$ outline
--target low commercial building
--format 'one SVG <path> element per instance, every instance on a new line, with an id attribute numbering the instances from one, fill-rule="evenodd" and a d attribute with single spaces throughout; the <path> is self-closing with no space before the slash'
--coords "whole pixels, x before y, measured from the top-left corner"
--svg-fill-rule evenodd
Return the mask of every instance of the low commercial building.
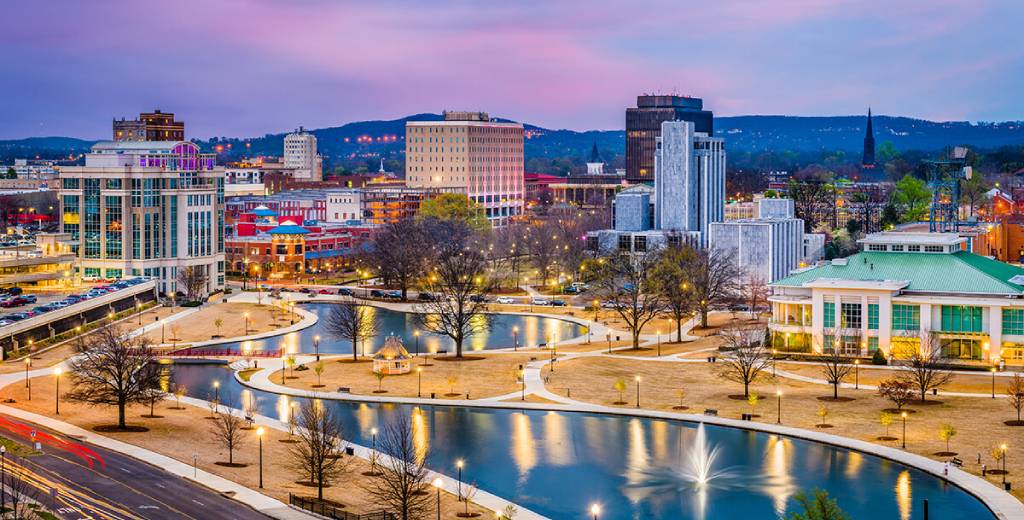
<path id="1" fill-rule="evenodd" d="M 900 233 L 887 232 L 870 235 L 860 241 L 864 251 L 847 258 L 836 259 L 825 265 L 803 270 L 770 284 L 772 315 L 769 325 L 774 348 L 781 351 L 815 353 L 838 351 L 844 355 L 869 356 L 880 350 L 888 358 L 902 359 L 917 353 L 938 350 L 944 358 L 958 362 L 982 364 L 1024 364 L 1024 269 L 964 250 L 966 239 L 952 233 Z"/>
<path id="2" fill-rule="evenodd" d="M 73 285 L 80 279 L 76 277 L 76 263 L 77 257 L 72 250 L 70 234 L 62 233 L 41 233 L 36 235 L 36 248 L 25 252 L 19 248 L 10 250 L 0 250 L 0 287 L 68 287 Z"/>
<path id="3" fill-rule="evenodd" d="M 709 248 L 727 252 L 739 268 L 744 271 L 746 277 L 755 278 L 763 282 L 771 282 L 788 276 L 792 270 L 815 263 L 820 257 L 821 250 L 813 247 L 808 248 L 805 240 L 804 221 L 794 217 L 794 207 L 792 199 L 774 198 L 763 198 L 756 201 L 757 209 L 757 218 L 711 223 L 709 227 Z"/>

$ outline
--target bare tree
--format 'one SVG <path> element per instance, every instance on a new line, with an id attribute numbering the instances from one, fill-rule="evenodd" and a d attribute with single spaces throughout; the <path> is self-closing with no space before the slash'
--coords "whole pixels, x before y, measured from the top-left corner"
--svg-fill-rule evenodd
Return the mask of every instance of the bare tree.
<path id="1" fill-rule="evenodd" d="M 768 288 L 763 277 L 751 271 L 746 277 L 742 289 L 745 296 L 746 302 L 749 306 L 749 311 L 752 319 L 756 317 L 758 306 L 766 301 L 768 293 Z"/>
<path id="2" fill-rule="evenodd" d="M 891 401 L 895 405 L 897 411 L 902 411 L 904 405 L 908 403 L 912 398 L 914 394 L 913 387 L 908 383 L 897 378 L 893 378 L 888 380 L 880 382 L 878 386 L 878 392 L 880 396 Z"/>
<path id="3" fill-rule="evenodd" d="M 692 261 L 695 254 L 693 248 L 680 246 L 672 246 L 665 249 L 660 255 L 651 275 L 655 289 L 664 299 L 665 306 L 671 313 L 676 326 L 677 341 L 681 341 L 681 333 L 682 323 L 695 309 L 692 289 L 685 266 Z"/>
<path id="4" fill-rule="evenodd" d="M 204 268 L 197 266 L 188 266 L 178 270 L 177 280 L 178 284 L 184 291 L 185 296 L 189 301 L 193 301 L 199 298 L 205 290 L 207 283 L 207 276 Z"/>
<path id="5" fill-rule="evenodd" d="M 225 413 L 218 413 L 211 428 L 211 432 L 215 438 L 228 452 L 228 460 L 227 465 L 233 466 L 233 452 L 245 442 L 245 434 L 244 432 L 246 424 L 245 420 L 234 413 L 233 409 L 228 409 Z"/>
<path id="6" fill-rule="evenodd" d="M 769 351 L 764 344 L 763 331 L 750 327 L 731 326 L 721 331 L 724 342 L 722 349 L 730 354 L 724 358 L 718 370 L 720 377 L 743 385 L 745 398 L 749 397 L 750 393 L 749 387 L 761 376 L 763 372 L 771 367 L 772 361 Z"/>
<path id="7" fill-rule="evenodd" d="M 375 310 L 370 307 L 358 304 L 353 301 L 345 301 L 334 305 L 327 316 L 324 327 L 327 333 L 337 338 L 350 340 L 352 344 L 353 359 L 358 361 L 358 349 L 359 343 L 367 340 L 377 335 L 378 327 L 375 317 Z"/>
<path id="8" fill-rule="evenodd" d="M 854 366 L 849 363 L 849 359 L 842 356 L 834 349 L 830 353 L 826 353 L 821 359 L 822 371 L 825 379 L 829 384 L 833 386 L 833 400 L 839 400 L 838 391 L 839 387 L 845 378 L 854 370 Z"/>
<path id="9" fill-rule="evenodd" d="M 401 289 L 402 300 L 406 300 L 408 291 L 425 270 L 430 249 L 421 225 L 412 219 L 406 219 L 387 224 L 375 234 L 361 260 L 366 267 L 376 270 L 385 281 L 396 285 Z"/>
<path id="10" fill-rule="evenodd" d="M 433 502 L 429 492 L 428 472 L 424 464 L 429 450 L 416 444 L 412 425 L 408 416 L 402 415 L 385 426 L 377 441 L 382 456 L 379 463 L 380 472 L 377 477 L 369 480 L 366 484 L 368 492 L 380 503 L 395 511 L 401 520 L 408 520 L 422 518 L 427 514 Z"/>
<path id="11" fill-rule="evenodd" d="M 144 401 L 149 406 L 149 412 L 148 416 L 143 416 L 149 418 L 158 418 L 163 417 L 155 415 L 155 405 L 165 399 L 168 394 L 159 387 L 155 388 L 145 396 Z"/>
<path id="12" fill-rule="evenodd" d="M 727 302 L 734 297 L 740 276 L 740 272 L 728 251 L 721 249 L 696 250 L 692 260 L 686 264 L 686 277 L 692 285 L 692 295 L 695 307 L 701 314 L 701 327 L 706 328 L 708 324 L 708 313 L 713 306 Z"/>
<path id="13" fill-rule="evenodd" d="M 419 304 L 414 318 L 418 326 L 427 332 L 451 338 L 455 344 L 456 357 L 462 357 L 464 342 L 471 337 L 490 330 L 493 316 L 486 312 L 485 295 L 493 285 L 487 270 L 487 259 L 481 252 L 452 244 L 445 246 L 435 262 L 435 268 L 426 279 L 424 286 L 434 295 L 433 299 Z"/>
<path id="14" fill-rule="evenodd" d="M 519 287 L 523 266 L 528 260 L 527 254 L 529 250 L 528 224 L 514 221 L 512 224 L 496 229 L 495 250 L 492 254 L 492 258 L 496 263 L 499 259 L 505 267 L 507 272 L 511 273 L 513 280 L 512 287 Z"/>
<path id="15" fill-rule="evenodd" d="M 175 409 L 180 410 L 184 408 L 180 404 L 180 399 L 187 394 L 187 388 L 185 384 L 175 383 L 172 388 L 176 403 Z"/>
<path id="16" fill-rule="evenodd" d="M 3 479 L 7 501 L 4 508 L 5 512 L 0 514 L 0 518 L 6 519 L 19 520 L 44 517 L 38 514 L 42 500 L 40 489 L 31 483 L 33 476 L 18 465 L 12 463 Z"/>
<path id="17" fill-rule="evenodd" d="M 92 405 L 116 405 L 118 412 L 118 428 L 126 429 L 126 409 L 129 404 L 145 404 L 153 393 L 163 393 L 159 388 L 160 370 L 148 340 L 141 336 L 133 336 L 114 326 L 107 326 L 99 329 L 90 334 L 79 337 L 75 349 L 77 354 L 68 361 L 72 390 L 65 395 L 68 399 Z"/>
<path id="18" fill-rule="evenodd" d="M 547 286 L 552 272 L 556 267 L 561 241 L 558 230 L 547 221 L 537 221 L 530 224 L 528 228 L 528 254 L 534 265 L 540 273 L 540 287 Z"/>
<path id="19" fill-rule="evenodd" d="M 1024 408 L 1024 380 L 1019 373 L 1015 373 L 1007 384 L 1006 393 L 1009 399 L 1010 404 L 1016 411 L 1017 417 L 1016 421 L 1008 421 L 1007 424 L 1015 426 L 1024 425 L 1021 419 L 1022 408 Z"/>
<path id="20" fill-rule="evenodd" d="M 938 336 L 933 333 L 929 333 L 927 338 L 928 342 L 928 348 L 916 353 L 911 357 L 899 376 L 901 380 L 906 382 L 916 389 L 922 402 L 926 400 L 926 393 L 932 390 L 936 390 L 950 382 L 953 378 L 952 372 L 946 369 L 942 361 L 940 344 Z"/>
<path id="21" fill-rule="evenodd" d="M 612 302 L 615 311 L 625 322 L 631 334 L 633 349 L 639 349 L 639 337 L 644 326 L 665 309 L 665 298 L 657 289 L 653 276 L 660 255 L 654 252 L 645 254 L 618 254 L 604 259 L 604 263 L 599 263 L 597 276 L 594 282 L 597 294 L 603 299 Z"/>
<path id="22" fill-rule="evenodd" d="M 298 419 L 298 440 L 290 451 L 293 465 L 310 483 L 317 486 L 318 498 L 323 500 L 323 488 L 330 485 L 344 470 L 345 464 L 340 456 L 343 447 L 342 426 L 333 407 L 325 405 L 322 401 L 316 400 L 303 403 Z"/>

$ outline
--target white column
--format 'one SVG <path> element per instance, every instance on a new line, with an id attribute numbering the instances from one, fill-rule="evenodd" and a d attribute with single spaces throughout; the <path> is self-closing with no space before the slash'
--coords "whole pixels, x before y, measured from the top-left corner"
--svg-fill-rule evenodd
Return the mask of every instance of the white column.
<path id="1" fill-rule="evenodd" d="M 823 294 L 815 290 L 812 294 L 812 317 L 811 338 L 812 352 L 821 353 L 821 347 L 823 344 L 823 325 L 824 311 L 823 302 L 824 304 Z"/>
<path id="2" fill-rule="evenodd" d="M 989 344 L 988 357 L 987 361 L 994 362 L 1001 357 L 1002 331 L 1002 308 L 997 306 L 991 306 L 987 308 L 989 315 Z"/>
<path id="3" fill-rule="evenodd" d="M 869 326 L 869 301 L 867 295 L 862 296 L 861 307 L 862 320 L 861 327 L 861 338 L 859 346 L 858 345 L 860 355 L 865 355 L 867 351 L 868 334 Z"/>
<path id="4" fill-rule="evenodd" d="M 937 329 L 933 325 L 933 306 L 930 304 L 920 304 L 920 331 L 921 339 L 920 352 L 924 353 L 930 349 L 930 345 L 928 343 L 928 339 L 932 331 Z"/>
<path id="5" fill-rule="evenodd" d="M 878 347 L 886 357 L 889 357 L 891 350 L 892 316 L 892 301 L 891 294 L 880 295 L 879 302 L 879 319 L 878 342 Z"/>

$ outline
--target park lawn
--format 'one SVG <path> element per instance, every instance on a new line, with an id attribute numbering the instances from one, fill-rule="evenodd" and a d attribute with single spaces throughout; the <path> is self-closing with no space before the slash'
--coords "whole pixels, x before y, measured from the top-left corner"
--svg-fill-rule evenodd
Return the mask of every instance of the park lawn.
<path id="1" fill-rule="evenodd" d="M 992 379 L 991 374 L 982 372 L 975 375 L 955 374 L 951 382 L 940 389 L 939 395 L 944 391 L 986 394 L 990 394 L 992 389 Z M 873 368 L 868 365 L 862 364 L 858 370 L 850 372 L 849 376 L 845 378 L 844 382 L 852 384 L 858 379 L 860 384 L 876 386 L 882 381 L 895 377 L 900 373 L 892 370 Z M 823 369 L 822 364 L 778 362 L 778 367 L 792 373 L 810 377 L 823 378 Z M 1000 376 L 995 378 L 995 392 L 997 396 L 1005 395 L 1005 390 L 1010 378 Z"/>
<path id="2" fill-rule="evenodd" d="M 249 313 L 249 324 L 248 335 L 271 331 L 291 325 L 291 313 L 274 306 L 245 303 L 226 302 L 228 303 L 209 304 L 197 312 L 167 324 L 162 332 L 159 327 L 146 333 L 145 337 L 155 344 L 166 343 L 186 343 L 212 340 L 216 334 L 226 339 L 246 335 L 244 314 Z M 217 319 L 222 320 L 222 326 L 218 329 L 215 325 Z M 295 314 L 295 322 L 301 321 L 301 315 Z"/>
<path id="3" fill-rule="evenodd" d="M 191 465 L 196 454 L 200 469 L 253 489 L 258 489 L 258 441 L 254 429 L 249 431 L 244 443 L 235 451 L 233 461 L 246 467 L 225 467 L 215 462 L 227 462 L 227 452 L 212 434 L 213 422 L 208 409 L 185 405 L 179 410 L 172 399 L 157 405 L 155 412 L 160 418 L 147 418 L 150 409 L 144 406 L 131 406 L 127 414 L 129 424 L 149 428 L 147 432 L 104 432 L 103 435 L 168 456 Z M 54 377 L 47 376 L 32 379 L 33 399 L 26 402 L 24 385 L 12 384 L 0 391 L 0 398 L 16 400 L 10 406 L 59 419 L 86 429 L 116 423 L 116 409 L 112 407 L 92 407 L 64 400 L 60 404 L 60 416 L 53 416 Z M 298 484 L 299 476 L 291 466 L 290 451 L 294 444 L 280 441 L 288 439 L 289 433 L 267 428 L 263 443 L 264 469 L 264 489 L 258 491 L 288 503 L 288 493 L 316 497 L 316 488 Z M 348 463 L 343 474 L 333 486 L 325 489 L 325 498 L 346 504 L 346 510 L 360 515 L 381 510 L 364 487 L 369 478 L 361 473 L 370 471 L 370 464 L 363 459 L 344 457 Z M 463 507 L 452 494 L 442 493 L 442 510 L 447 518 L 455 518 L 455 513 L 463 511 Z M 471 503 L 469 511 L 494 516 L 484 508 Z"/>
<path id="4" fill-rule="evenodd" d="M 670 410 L 681 402 L 677 390 L 684 389 L 683 404 L 691 409 L 686 412 L 700 414 L 707 408 L 717 409 L 719 416 L 736 418 L 752 409 L 745 399 L 731 399 L 730 395 L 742 395 L 742 385 L 721 379 L 710 363 L 656 363 L 603 356 L 599 358 L 582 358 L 560 362 L 552 375 L 546 367 L 541 374 L 547 378 L 547 389 L 562 396 L 570 392 L 573 399 L 603 405 L 630 408 L 636 407 L 636 376 L 640 376 L 640 398 L 642 408 Z M 978 453 L 991 470 L 998 464 L 990 455 L 992 449 L 1005 441 L 1012 447 L 1007 460 L 1008 480 L 1018 480 L 1017 475 L 1024 474 L 1024 452 L 1016 453 L 1024 428 L 1004 425 L 1004 421 L 1015 419 L 1015 412 L 1005 399 L 940 396 L 937 404 L 925 405 L 911 404 L 906 407 L 917 411 L 907 417 L 907 442 L 909 451 L 941 461 L 948 460 L 948 456 L 933 455 L 945 450 L 945 444 L 939 437 L 940 425 L 951 424 L 958 432 L 950 441 L 950 447 L 965 463 L 964 470 L 980 475 Z M 824 432 L 895 447 L 900 447 L 899 441 L 877 441 L 876 437 L 883 435 L 883 428 L 879 423 L 880 411 L 892 407 L 891 403 L 877 396 L 874 391 L 841 389 L 840 396 L 856 398 L 848 402 L 821 401 L 818 397 L 832 397 L 832 387 L 780 378 L 773 379 L 769 371 L 751 389 L 764 398 L 755 408 L 753 412 L 762 415 L 757 421 L 773 423 L 777 420 L 776 390 L 782 390 L 782 424 L 814 430 L 821 419 L 816 413 L 824 405 L 829 412 L 825 422 L 834 426 Z M 613 387 L 619 378 L 625 381 L 624 404 L 616 405 L 620 395 Z M 900 437 L 901 421 L 897 416 L 889 429 L 889 436 Z M 1024 498 L 1024 489 L 1014 485 L 1014 495 L 1019 499 Z M 1000 477 L 991 475 L 987 478 L 997 485 Z"/>

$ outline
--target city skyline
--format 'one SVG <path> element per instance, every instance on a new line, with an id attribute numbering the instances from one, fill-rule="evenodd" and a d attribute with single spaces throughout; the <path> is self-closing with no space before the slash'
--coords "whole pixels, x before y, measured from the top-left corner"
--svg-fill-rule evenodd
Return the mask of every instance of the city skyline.
<path id="1" fill-rule="evenodd" d="M 483 8 L 465 2 L 344 4 L 311 0 L 289 4 L 241 0 L 207 4 L 186 0 L 172 5 L 111 1 L 97 5 L 57 2 L 18 4 L 7 9 L 9 27 L 0 37 L 5 49 L 0 64 L 14 79 L 0 84 L 0 97 L 15 101 L 0 105 L 0 139 L 53 135 L 103 139 L 109 132 L 109 118 L 131 116 L 141 107 L 161 107 L 189 122 L 189 137 L 252 136 L 288 131 L 301 125 L 316 129 L 352 121 L 397 118 L 414 113 L 469 109 L 552 128 L 622 129 L 624 108 L 645 92 L 670 92 L 701 97 L 720 115 L 769 114 L 804 115 L 862 114 L 870 104 L 877 114 L 904 115 L 934 120 L 1015 120 L 1024 118 L 1011 94 L 1024 86 L 1024 53 L 1012 45 L 1013 21 L 1024 7 L 1007 1 L 972 2 L 954 1 L 900 3 L 786 0 L 766 6 L 737 1 L 702 5 L 653 1 L 623 5 L 610 2 L 529 2 Z"/>

